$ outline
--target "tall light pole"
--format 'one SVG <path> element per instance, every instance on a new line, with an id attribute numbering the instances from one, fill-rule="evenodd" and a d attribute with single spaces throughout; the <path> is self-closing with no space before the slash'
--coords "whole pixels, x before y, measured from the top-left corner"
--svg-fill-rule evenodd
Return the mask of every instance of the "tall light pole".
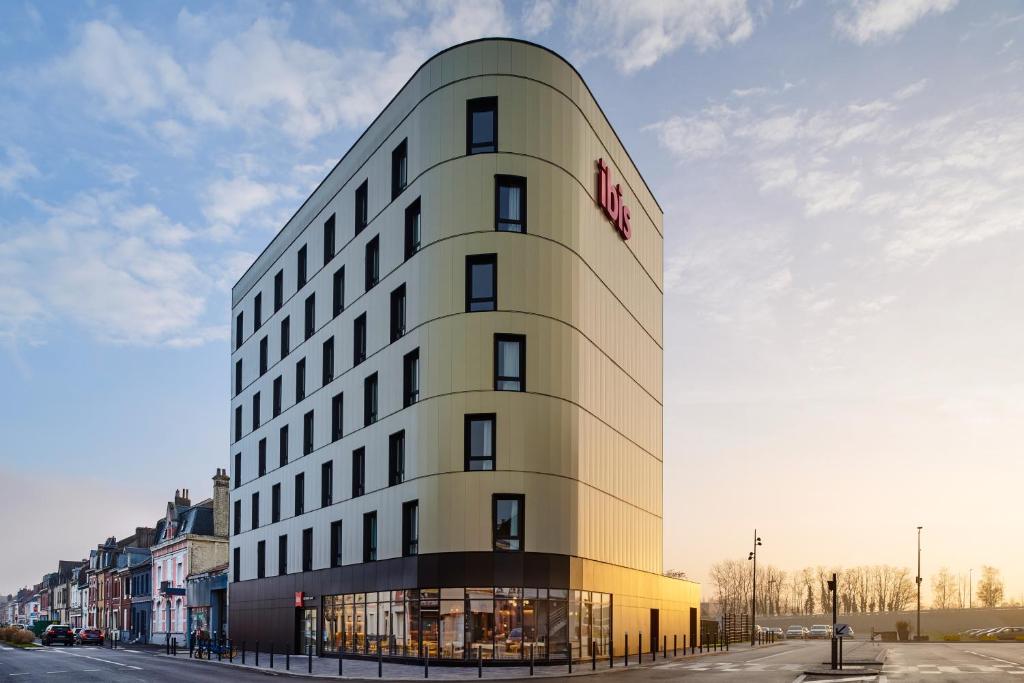
<path id="1" fill-rule="evenodd" d="M 917 629 L 916 634 L 918 639 L 921 637 L 921 585 L 922 581 L 921 572 L 921 543 L 920 541 L 922 526 L 918 526 L 917 529 L 918 542 L 917 555 L 918 563 L 916 580 L 917 588 Z"/>
<path id="2" fill-rule="evenodd" d="M 748 560 L 753 560 L 752 587 L 752 607 L 750 631 L 751 637 L 751 647 L 755 647 L 756 635 L 756 570 L 757 548 L 762 545 L 761 539 L 757 534 L 756 528 L 754 531 L 754 542 L 753 549 L 748 556 Z"/>
<path id="3" fill-rule="evenodd" d="M 973 605 L 972 606 L 973 576 L 973 568 L 969 568 L 969 590 L 968 594 L 969 600 L 969 609 L 971 609 Z"/>

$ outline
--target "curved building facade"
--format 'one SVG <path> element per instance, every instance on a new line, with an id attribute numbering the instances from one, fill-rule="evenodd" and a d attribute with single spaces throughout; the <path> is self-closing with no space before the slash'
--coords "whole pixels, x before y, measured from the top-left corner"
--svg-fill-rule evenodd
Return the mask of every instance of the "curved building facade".
<path id="1" fill-rule="evenodd" d="M 490 38 L 452 47 L 423 64 L 245 273 L 233 289 L 232 518 L 229 624 L 232 638 L 332 651 L 455 659 L 472 657 L 558 659 L 621 651 L 624 633 L 687 637 L 698 620 L 699 587 L 662 576 L 662 343 L 662 212 L 580 75 L 562 58 L 536 44 Z"/>

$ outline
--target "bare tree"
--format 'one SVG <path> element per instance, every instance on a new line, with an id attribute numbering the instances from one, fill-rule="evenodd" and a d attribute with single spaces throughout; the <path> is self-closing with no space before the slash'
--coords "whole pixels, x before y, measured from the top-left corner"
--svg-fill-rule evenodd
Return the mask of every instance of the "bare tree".
<path id="1" fill-rule="evenodd" d="M 947 567 L 942 567 L 937 574 L 933 576 L 931 581 L 932 593 L 932 609 L 948 609 L 956 606 L 957 581 L 950 572 Z"/>
<path id="2" fill-rule="evenodd" d="M 996 607 L 1003 601 L 1004 593 L 1004 586 L 998 569 L 986 565 L 982 567 L 982 575 L 977 587 L 977 596 L 983 607 Z"/>

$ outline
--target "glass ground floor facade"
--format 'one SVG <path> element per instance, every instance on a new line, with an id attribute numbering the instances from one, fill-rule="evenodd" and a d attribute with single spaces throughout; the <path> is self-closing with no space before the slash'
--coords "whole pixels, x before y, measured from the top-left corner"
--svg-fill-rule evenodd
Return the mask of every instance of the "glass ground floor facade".
<path id="1" fill-rule="evenodd" d="M 343 653 L 376 656 L 380 647 L 385 657 L 420 657 L 426 654 L 431 658 L 452 661 L 474 661 L 479 657 L 490 660 L 529 660 L 531 656 L 537 661 L 583 658 L 608 656 L 612 631 L 612 595 L 588 591 L 547 588 L 445 588 L 365 592 L 323 596 L 321 606 L 321 654 Z"/>

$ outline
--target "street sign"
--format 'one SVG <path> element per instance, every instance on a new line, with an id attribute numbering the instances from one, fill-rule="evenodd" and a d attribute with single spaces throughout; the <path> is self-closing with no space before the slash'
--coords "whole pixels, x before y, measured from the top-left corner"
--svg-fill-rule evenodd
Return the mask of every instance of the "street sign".
<path id="1" fill-rule="evenodd" d="M 835 632 L 836 636 L 841 637 L 847 637 L 852 636 L 852 630 L 848 624 L 836 624 L 835 628 Z"/>

